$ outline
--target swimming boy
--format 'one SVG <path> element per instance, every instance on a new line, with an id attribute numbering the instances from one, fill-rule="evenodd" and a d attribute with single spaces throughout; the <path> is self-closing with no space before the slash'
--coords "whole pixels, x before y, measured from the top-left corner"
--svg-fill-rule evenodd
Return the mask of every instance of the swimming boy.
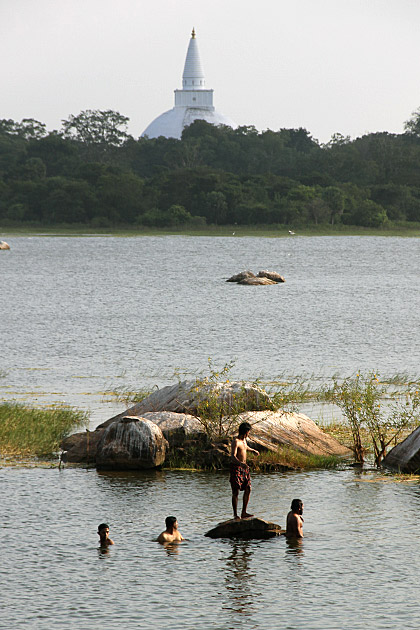
<path id="1" fill-rule="evenodd" d="M 105 523 L 101 523 L 98 527 L 98 534 L 100 538 L 100 546 L 102 547 L 106 547 L 114 544 L 113 540 L 109 538 L 109 525 Z"/>
<path id="2" fill-rule="evenodd" d="M 291 511 L 288 513 L 286 521 L 286 537 L 293 538 L 303 538 L 303 524 L 304 520 L 302 516 L 303 512 L 303 502 L 299 499 L 293 499 L 291 505 Z"/>
<path id="3" fill-rule="evenodd" d="M 166 530 L 159 535 L 157 542 L 162 544 L 166 543 L 179 542 L 185 540 L 178 529 L 178 522 L 176 517 L 172 516 L 169 516 L 165 518 Z"/>
<path id="4" fill-rule="evenodd" d="M 231 449 L 230 480 L 232 491 L 232 504 L 235 521 L 254 516 L 246 511 L 251 491 L 251 482 L 250 478 L 249 467 L 246 463 L 247 450 L 258 455 L 260 453 L 247 445 L 247 439 L 252 426 L 248 422 L 244 422 L 239 427 L 237 437 L 233 439 Z M 237 511 L 239 491 L 244 491 L 241 516 L 239 517 Z"/>

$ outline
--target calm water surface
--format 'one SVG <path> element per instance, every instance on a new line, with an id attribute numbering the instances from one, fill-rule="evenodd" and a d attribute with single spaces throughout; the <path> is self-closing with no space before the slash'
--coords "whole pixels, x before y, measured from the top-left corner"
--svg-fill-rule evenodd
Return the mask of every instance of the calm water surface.
<path id="1" fill-rule="evenodd" d="M 1 628 L 49 630 L 65 628 L 79 630 L 150 629 L 173 630 L 205 628 L 211 630 L 246 629 L 289 629 L 338 630 L 418 628 L 420 613 L 418 578 L 420 567 L 420 488 L 418 480 L 398 484 L 393 476 L 382 478 L 377 472 L 331 471 L 254 476 L 251 506 L 256 513 L 283 525 L 291 497 L 305 498 L 305 539 L 297 547 L 280 538 L 263 541 L 210 540 L 202 535 L 217 522 L 231 516 L 227 475 L 168 472 L 141 474 L 100 474 L 93 470 L 2 469 L 0 475 L 2 558 L 2 602 L 0 621 Z M 178 516 L 182 533 L 189 540 L 170 552 L 153 541 L 164 526 L 163 519 L 169 512 Z M 115 545 L 104 555 L 97 548 L 96 525 L 103 520 L 109 521 Z"/>
<path id="2" fill-rule="evenodd" d="M 418 375 L 419 358 L 420 268 L 420 239 L 387 237 L 237 238 L 169 236 L 120 238 L 107 237 L 26 237 L 8 238 L 12 251 L 0 252 L 0 276 L 2 299 L 0 338 L 4 378 L 0 378 L 0 392 L 6 397 L 61 401 L 91 409 L 93 425 L 110 415 L 104 405 L 102 392 L 120 387 L 135 389 L 173 384 L 176 369 L 190 376 L 206 369 L 208 356 L 218 368 L 235 359 L 234 376 L 242 379 L 259 377 L 268 381 L 285 375 L 344 376 L 359 370 L 378 370 L 383 376 L 403 372 Z M 223 281 L 242 269 L 274 269 L 286 276 L 286 284 L 263 287 L 245 287 Z"/>
<path id="3" fill-rule="evenodd" d="M 420 607 L 417 584 L 420 567 L 420 486 L 417 478 L 405 481 L 370 470 L 363 473 L 352 470 L 254 476 L 250 508 L 259 515 L 283 524 L 292 498 L 299 497 L 305 501 L 305 540 L 297 548 L 283 540 L 237 542 L 207 539 L 202 535 L 216 523 L 231 516 L 227 475 L 169 472 L 106 474 L 93 470 L 0 468 L 2 562 L 0 568 L 2 587 L 0 629 L 69 630 L 193 629 L 226 630 L 235 629 L 375 630 L 419 627 Z M 13 250 L 0 253 L 1 312 L 0 335 L 2 354 L 0 396 L 33 402 L 64 401 L 92 411 L 92 427 L 123 407 L 106 402 L 105 391 L 120 386 L 132 389 L 173 384 L 175 368 L 191 376 L 204 369 L 210 356 L 217 367 L 234 358 L 234 376 L 242 379 L 259 377 L 267 381 L 286 375 L 307 374 L 315 378 L 374 369 L 385 375 L 401 372 L 419 376 L 420 241 L 416 239 L 361 237 L 266 239 L 169 237 L 6 238 Z M 274 269 L 286 276 L 286 284 L 266 287 L 241 287 L 223 280 L 242 269 Z M 170 552 L 153 542 L 169 513 L 177 514 L 183 535 L 190 540 Z M 96 528 L 100 521 L 109 521 L 116 545 L 106 555 L 98 552 Z"/>

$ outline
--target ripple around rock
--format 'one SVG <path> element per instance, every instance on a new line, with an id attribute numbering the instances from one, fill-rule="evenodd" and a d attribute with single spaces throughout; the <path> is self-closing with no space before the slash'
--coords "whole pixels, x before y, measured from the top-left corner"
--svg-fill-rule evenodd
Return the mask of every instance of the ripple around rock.
<path id="1" fill-rule="evenodd" d="M 204 536 L 212 538 L 230 538 L 253 539 L 270 538 L 281 535 L 284 531 L 280 526 L 274 523 L 266 521 L 260 518 L 255 517 L 238 520 L 232 519 L 220 523 L 215 527 L 207 532 Z"/>

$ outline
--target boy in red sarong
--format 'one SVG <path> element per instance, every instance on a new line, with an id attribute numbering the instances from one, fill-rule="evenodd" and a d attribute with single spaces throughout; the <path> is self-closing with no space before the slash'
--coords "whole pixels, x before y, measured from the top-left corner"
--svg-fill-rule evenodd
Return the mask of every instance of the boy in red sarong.
<path id="1" fill-rule="evenodd" d="M 251 429 L 251 425 L 245 421 L 239 427 L 237 437 L 233 439 L 231 449 L 230 480 L 232 491 L 232 504 L 235 521 L 254 516 L 246 511 L 251 491 L 251 482 L 250 478 L 249 467 L 246 463 L 247 450 L 258 455 L 260 453 L 247 445 L 247 438 Z M 244 491 L 241 516 L 239 517 L 237 511 L 239 491 Z"/>

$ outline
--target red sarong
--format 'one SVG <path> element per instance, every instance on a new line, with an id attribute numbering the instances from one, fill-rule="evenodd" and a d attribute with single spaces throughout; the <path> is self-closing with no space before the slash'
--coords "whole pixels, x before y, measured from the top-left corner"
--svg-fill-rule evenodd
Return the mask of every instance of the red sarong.
<path id="1" fill-rule="evenodd" d="M 251 482 L 249 468 L 248 466 L 244 467 L 231 462 L 230 467 L 230 483 L 233 491 L 234 490 L 244 491 L 247 488 L 251 488 Z"/>

